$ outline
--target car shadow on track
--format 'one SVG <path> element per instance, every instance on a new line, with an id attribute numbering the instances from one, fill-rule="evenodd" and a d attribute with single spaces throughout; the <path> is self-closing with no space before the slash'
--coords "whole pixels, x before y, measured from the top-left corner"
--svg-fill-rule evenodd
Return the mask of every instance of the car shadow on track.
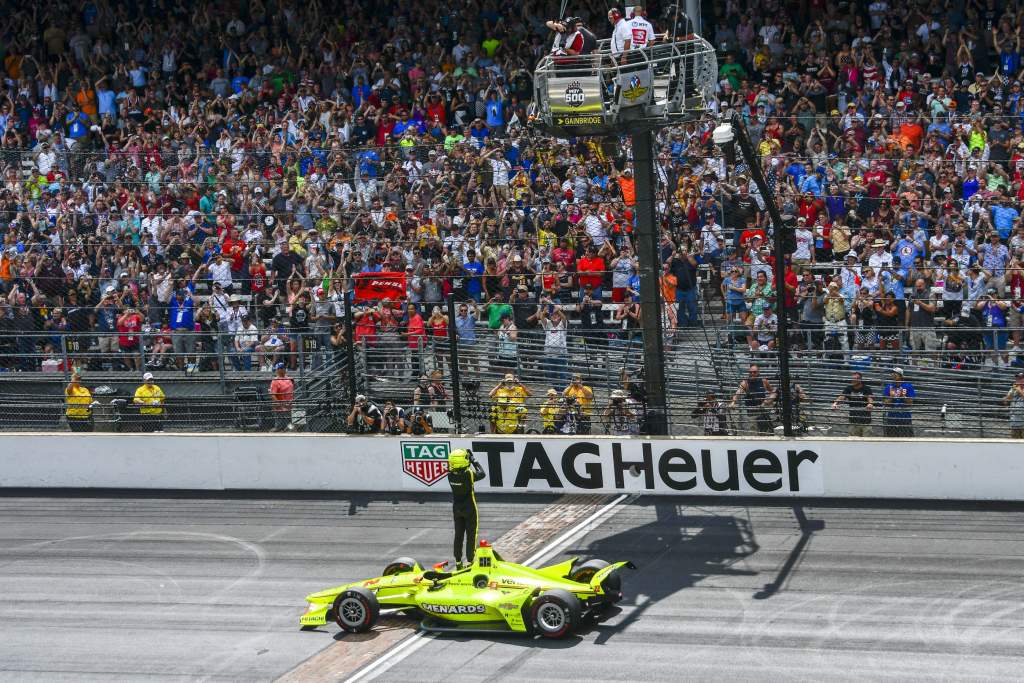
<path id="1" fill-rule="evenodd" d="M 604 643 L 616 633 L 626 629 L 655 603 L 712 576 L 755 576 L 757 572 L 737 566 L 759 549 L 750 522 L 738 508 L 727 513 L 715 514 L 703 508 L 641 499 L 633 507 L 621 530 L 610 535 L 598 535 L 589 543 L 567 550 L 566 554 L 589 558 L 596 557 L 610 561 L 631 560 L 637 567 L 636 571 L 623 570 L 622 576 L 625 598 L 620 605 L 625 616 L 607 615 L 599 622 L 578 632 L 584 636 L 591 632 L 597 632 L 596 644 Z M 628 518 L 641 517 L 634 526 Z M 652 507 L 654 520 L 650 520 Z"/>

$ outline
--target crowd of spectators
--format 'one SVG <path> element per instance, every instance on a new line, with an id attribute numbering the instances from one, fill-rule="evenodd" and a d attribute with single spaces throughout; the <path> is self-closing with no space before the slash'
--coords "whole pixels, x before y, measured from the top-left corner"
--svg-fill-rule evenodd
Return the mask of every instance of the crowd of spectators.
<path id="1" fill-rule="evenodd" d="M 492 0 L 453 3 L 371 2 L 115 3 L 90 1 L 12 10 L 0 22 L 0 222 L 0 363 L 5 369 L 36 370 L 70 338 L 75 352 L 102 351 L 128 370 L 141 370 L 140 338 L 149 364 L 204 370 L 200 352 L 222 343 L 238 368 L 295 367 L 296 333 L 318 335 L 326 347 L 360 334 L 418 343 L 451 322 L 469 362 L 522 371 L 515 343 L 531 339 L 544 349 L 534 366 L 560 394 L 570 382 L 565 332 L 628 344 L 639 327 L 637 263 L 632 241 L 636 195 L 628 140 L 560 139 L 538 135 L 527 123 L 533 64 L 551 48 L 545 21 L 558 14 L 554 4 Z M 773 347 L 778 314 L 797 320 L 805 347 L 834 350 L 913 347 L 954 352 L 950 365 L 990 363 L 996 371 L 1019 358 L 1024 304 L 1024 236 L 1019 207 L 1024 194 L 1023 15 L 993 0 L 948 3 L 731 1 L 705 9 L 702 32 L 719 52 L 721 86 L 706 117 L 658 133 L 655 154 L 666 319 L 670 329 L 708 324 L 700 304 L 721 298 L 725 321 L 741 326 L 741 341 L 759 352 Z M 768 216 L 743 164 L 729 165 L 710 139 L 719 114 L 740 111 L 783 211 L 797 217 L 796 246 L 780 302 L 772 275 Z M 406 307 L 357 308 L 354 330 L 343 328 L 342 302 L 352 290 L 352 275 L 370 270 L 407 273 Z M 570 8 L 601 38 L 611 34 L 604 7 L 590 2 Z M 672 30 L 672 9 L 654 4 L 646 12 L 658 31 Z M 451 295 L 468 306 L 449 322 L 442 302 Z M 484 329 L 495 341 L 473 346 Z"/>

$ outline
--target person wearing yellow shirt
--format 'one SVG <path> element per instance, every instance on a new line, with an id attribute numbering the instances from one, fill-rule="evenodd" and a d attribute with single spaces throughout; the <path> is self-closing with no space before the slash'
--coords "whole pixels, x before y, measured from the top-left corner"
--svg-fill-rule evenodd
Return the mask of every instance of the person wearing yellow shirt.
<path id="1" fill-rule="evenodd" d="M 575 399 L 580 408 L 581 415 L 578 434 L 589 434 L 591 425 L 591 416 L 594 399 L 594 393 L 591 387 L 584 384 L 582 375 L 577 373 L 573 375 L 571 383 L 567 386 L 562 395 L 567 398 L 571 398 Z"/>
<path id="2" fill-rule="evenodd" d="M 91 409 L 92 397 L 90 390 L 81 384 L 81 375 L 77 371 L 72 373 L 69 383 L 65 390 L 65 412 L 68 425 L 72 432 L 92 432 L 94 428 Z"/>
<path id="3" fill-rule="evenodd" d="M 152 373 L 147 372 L 143 376 L 143 384 L 136 389 L 133 403 L 138 406 L 142 431 L 152 432 L 161 430 L 164 416 L 164 410 L 165 395 L 161 388 L 154 383 Z"/>
<path id="4" fill-rule="evenodd" d="M 303 229 L 300 224 L 294 224 L 291 230 L 291 234 L 288 240 L 290 249 L 304 259 L 308 254 L 306 249 L 305 236 Z"/>
<path id="5" fill-rule="evenodd" d="M 504 376 L 504 379 L 489 392 L 489 397 L 496 402 L 507 399 L 509 403 L 520 405 L 524 404 L 526 399 L 532 396 L 532 392 L 527 387 L 517 380 L 513 374 L 509 373 Z"/>
<path id="6" fill-rule="evenodd" d="M 493 433 L 508 434 L 523 433 L 527 415 L 527 410 L 524 406 L 514 403 L 513 399 L 508 397 L 499 397 L 490 410 L 489 416 L 490 428 Z"/>
<path id="7" fill-rule="evenodd" d="M 542 434 L 552 434 L 556 433 L 555 422 L 561 409 L 559 402 L 559 397 L 558 392 L 554 389 L 549 389 L 546 393 L 546 399 L 539 409 L 542 425 Z"/>

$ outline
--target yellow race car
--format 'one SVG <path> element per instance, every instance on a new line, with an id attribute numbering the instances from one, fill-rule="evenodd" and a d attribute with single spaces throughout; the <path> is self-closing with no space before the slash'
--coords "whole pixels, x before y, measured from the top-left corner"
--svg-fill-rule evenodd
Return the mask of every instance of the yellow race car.
<path id="1" fill-rule="evenodd" d="M 388 565 L 381 576 L 316 592 L 307 596 L 308 610 L 299 620 L 302 627 L 316 627 L 332 619 L 346 632 L 362 632 L 373 628 L 383 608 L 422 614 L 421 628 L 437 632 L 489 632 L 535 634 L 550 638 L 560 638 L 570 633 L 584 621 L 622 599 L 620 568 L 636 568 L 631 562 L 610 563 L 597 559 L 581 562 L 576 558 L 538 569 L 504 561 L 486 541 L 481 541 L 473 563 L 464 569 L 452 572 L 444 571 L 445 563 L 426 570 L 411 558 L 399 558 Z"/>

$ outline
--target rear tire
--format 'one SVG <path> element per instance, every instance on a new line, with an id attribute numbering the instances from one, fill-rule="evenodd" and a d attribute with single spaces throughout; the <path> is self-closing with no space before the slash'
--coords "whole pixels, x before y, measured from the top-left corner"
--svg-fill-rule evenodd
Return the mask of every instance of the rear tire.
<path id="1" fill-rule="evenodd" d="M 573 594 L 561 589 L 553 589 L 543 593 L 534 600 L 531 606 L 531 622 L 535 632 L 547 638 L 555 639 L 565 637 L 580 623 L 582 611 L 579 599 Z"/>
<path id="2" fill-rule="evenodd" d="M 332 612 L 339 627 L 347 632 L 354 633 L 366 632 L 374 626 L 379 616 L 380 606 L 376 596 L 369 590 L 359 585 L 345 590 L 337 596 L 333 604 Z"/>
<path id="3" fill-rule="evenodd" d="M 609 566 L 609 562 L 599 559 L 593 559 L 574 566 L 568 578 L 579 583 L 589 584 L 593 576 L 602 569 Z M 608 603 L 618 602 L 622 598 L 621 587 L 621 577 L 617 571 L 603 579 L 601 586 L 608 598 Z"/>
<path id="4" fill-rule="evenodd" d="M 400 557 L 391 561 L 385 568 L 382 575 L 385 576 L 412 571 L 417 564 L 415 559 L 408 557 Z"/>

